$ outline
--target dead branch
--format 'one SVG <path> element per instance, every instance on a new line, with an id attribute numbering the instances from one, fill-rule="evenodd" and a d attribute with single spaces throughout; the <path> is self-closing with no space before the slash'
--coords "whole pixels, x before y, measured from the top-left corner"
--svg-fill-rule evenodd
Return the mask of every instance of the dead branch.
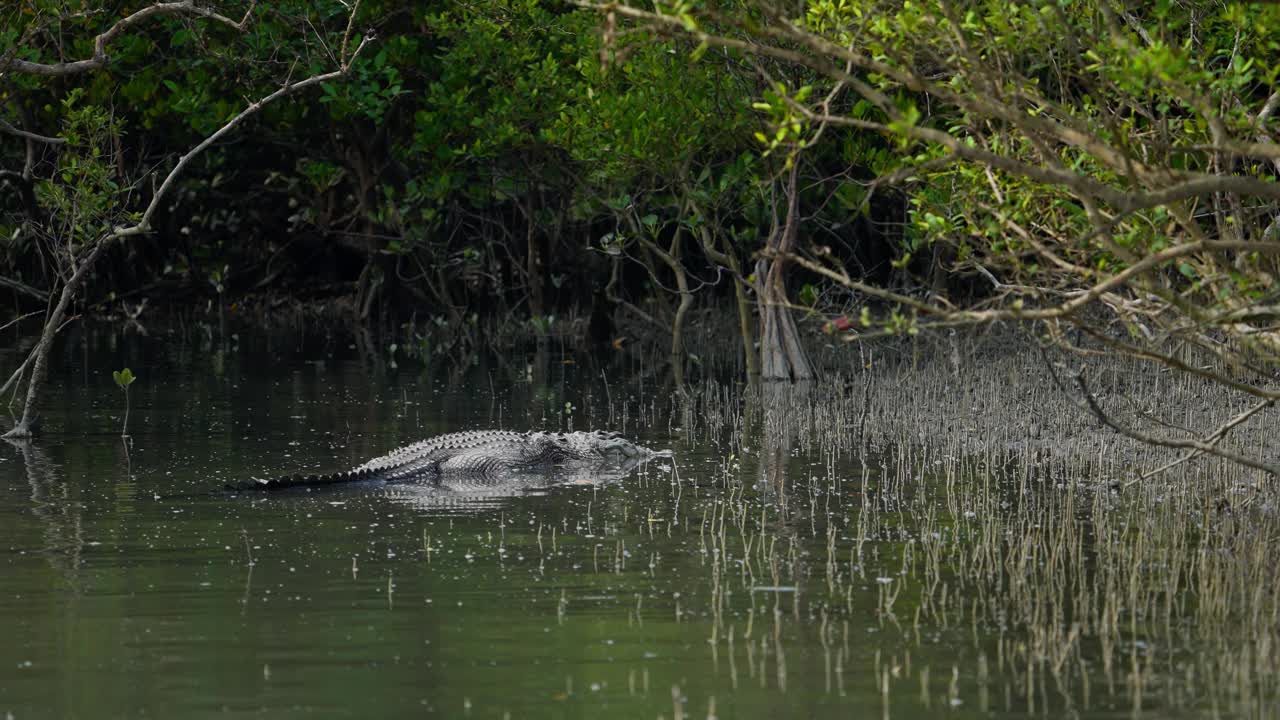
<path id="1" fill-rule="evenodd" d="M 170 15 L 191 15 L 204 18 L 227 25 L 242 32 L 246 29 L 257 0 L 252 0 L 243 18 L 237 22 L 206 8 L 200 7 L 190 0 L 182 0 L 178 2 L 157 3 L 139 10 L 121 19 L 95 38 L 93 56 L 83 60 L 47 64 L 23 60 L 10 55 L 0 60 L 0 74 L 11 69 L 28 74 L 48 76 L 64 76 L 96 70 L 104 67 L 111 61 L 106 51 L 107 45 L 117 37 L 148 18 Z"/>
<path id="2" fill-rule="evenodd" d="M 1075 382 L 1092 414 L 1106 426 L 1130 438 L 1143 443 L 1163 447 L 1188 449 L 1222 458 L 1241 465 L 1263 471 L 1275 477 L 1280 477 L 1280 468 L 1228 450 L 1217 447 L 1216 442 L 1208 442 L 1192 439 L 1166 438 L 1145 433 L 1123 426 L 1106 414 L 1088 387 L 1083 370 L 1074 375 Z"/>
<path id="3" fill-rule="evenodd" d="M 65 139 L 45 136 L 34 133 L 19 128 L 0 118 L 0 132 L 3 132 L 32 141 L 55 145 L 65 144 Z"/>
<path id="4" fill-rule="evenodd" d="M 26 295 L 34 298 L 43 302 L 47 302 L 48 298 L 48 293 L 7 277 L 0 276 L 0 287 L 6 288 Z"/>
<path id="5" fill-rule="evenodd" d="M 1214 372 L 1206 368 L 1193 366 L 1169 354 L 1160 352 L 1149 347 L 1138 346 L 1108 335 L 1085 323 L 1075 323 L 1076 327 L 1091 337 L 1127 355 L 1159 364 L 1181 372 L 1201 378 L 1263 400 L 1280 400 L 1280 391 L 1274 391 L 1239 381 L 1222 374 Z"/>
<path id="6" fill-rule="evenodd" d="M 3 325 L 0 325 L 0 331 L 3 331 L 23 321 L 36 315 L 42 314 L 43 311 L 33 311 L 17 316 Z M 4 391 L 0 390 L 0 394 Z"/>
<path id="7" fill-rule="evenodd" d="M 1207 251 L 1224 251 L 1237 250 L 1280 255 L 1280 243 L 1265 243 L 1242 241 L 1222 241 L 1202 240 L 1172 247 L 1145 257 L 1126 268 L 1082 291 L 1073 292 L 1071 299 L 1054 306 L 1030 309 L 1018 308 L 987 310 L 962 310 L 934 305 L 910 296 L 883 289 L 854 279 L 842 269 L 838 271 L 828 266 L 800 256 L 793 256 L 792 261 L 804 268 L 836 282 L 849 289 L 906 306 L 928 315 L 943 316 L 950 320 L 974 324 L 1005 320 L 1045 320 L 1066 318 L 1139 276 L 1175 259 Z"/>
<path id="8" fill-rule="evenodd" d="M 37 344 L 23 361 L 14 371 L 4 385 L 0 387 L 0 396 L 4 393 L 21 378 L 27 367 L 39 354 L 41 343 Z M 81 317 L 78 315 L 66 319 L 54 332 L 55 335 L 68 325 Z M 36 313 L 31 313 L 22 317 L 27 317 Z M 9 437 L 7 433 L 1 437 Z"/>
<path id="9" fill-rule="evenodd" d="M 1215 446 L 1232 430 L 1263 410 L 1275 406 L 1276 400 L 1263 400 L 1229 420 L 1213 432 L 1203 438 L 1202 442 Z M 1152 470 L 1125 484 L 1126 488 L 1138 482 L 1146 480 L 1202 455 L 1202 451 L 1197 449 L 1189 452 L 1180 457 Z"/>
<path id="10" fill-rule="evenodd" d="M 1156 446 L 1191 450 L 1190 455 L 1212 455 L 1248 467 L 1264 471 L 1275 477 L 1280 477 L 1280 469 L 1257 460 L 1217 447 L 1217 443 L 1231 430 L 1265 407 L 1273 405 L 1278 398 L 1265 400 L 1244 413 L 1236 416 L 1202 440 L 1160 437 L 1129 428 L 1118 423 L 1104 411 L 1089 388 L 1083 367 L 1072 375 L 1085 407 L 1100 422 L 1111 429 L 1139 442 Z M 1038 344 L 1037 348 L 1054 384 L 1069 398 L 1071 394 L 1060 377 L 1056 365 L 1048 356 L 1043 344 Z M 1185 461 L 1190 458 L 1183 458 L 1126 484 L 1125 487 Z"/>

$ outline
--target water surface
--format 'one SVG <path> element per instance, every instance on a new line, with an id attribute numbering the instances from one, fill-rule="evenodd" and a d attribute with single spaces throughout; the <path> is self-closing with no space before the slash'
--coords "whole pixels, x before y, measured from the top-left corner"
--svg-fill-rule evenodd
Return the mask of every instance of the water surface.
<path id="1" fill-rule="evenodd" d="M 1137 625 L 1115 648 L 1069 635 L 1070 617 L 1018 625 L 1005 603 L 1019 575 L 975 560 L 999 552 L 980 539 L 1025 522 L 1015 512 L 1044 513 L 1059 534 L 1089 528 L 1093 494 L 1048 490 L 1025 503 L 991 466 L 870 445 L 862 457 L 851 426 L 824 426 L 847 439 L 838 451 L 817 437 L 822 393 L 793 407 L 811 414 L 803 422 L 782 412 L 791 400 L 747 398 L 735 386 L 702 386 L 687 403 L 639 365 L 613 364 L 553 347 L 459 370 L 363 354 L 340 338 L 218 338 L 210 333 L 193 338 L 80 338 L 59 356 L 42 439 L 0 446 L 0 710 L 7 717 L 269 717 L 799 718 L 1052 713 L 1096 717 L 1147 713 L 1257 713 L 1253 695 L 1210 690 L 1190 647 L 1153 651 Z M 490 427 L 513 429 L 612 429 L 676 454 L 620 480 L 467 498 L 404 485 L 241 496 L 218 490 L 225 481 L 286 472 L 339 469 L 439 432 Z M 136 374 L 127 442 L 118 437 L 125 397 L 111 382 L 111 370 L 128 365 Z M 984 487 L 984 499 L 960 504 L 964 485 Z"/>

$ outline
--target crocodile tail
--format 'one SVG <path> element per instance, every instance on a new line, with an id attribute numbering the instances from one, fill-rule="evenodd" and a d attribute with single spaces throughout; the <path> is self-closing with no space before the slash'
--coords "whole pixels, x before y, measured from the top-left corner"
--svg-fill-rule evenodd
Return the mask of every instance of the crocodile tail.
<path id="1" fill-rule="evenodd" d="M 248 480 L 227 484 L 225 489 L 233 491 L 274 491 L 308 487 L 317 487 L 371 479 L 374 473 L 364 468 L 336 473 L 304 475 L 300 474 L 289 475 L 268 479 L 253 478 Z"/>

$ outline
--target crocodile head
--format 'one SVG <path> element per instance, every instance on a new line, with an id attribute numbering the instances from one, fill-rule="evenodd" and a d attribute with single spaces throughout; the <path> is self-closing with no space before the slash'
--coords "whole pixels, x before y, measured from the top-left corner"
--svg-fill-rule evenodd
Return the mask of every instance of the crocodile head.
<path id="1" fill-rule="evenodd" d="M 654 451 L 629 441 L 616 432 L 595 431 L 590 432 L 542 433 L 543 439 L 552 450 L 559 462 L 571 464 L 596 465 L 604 467 L 630 467 L 655 457 L 670 457 L 671 451 Z"/>

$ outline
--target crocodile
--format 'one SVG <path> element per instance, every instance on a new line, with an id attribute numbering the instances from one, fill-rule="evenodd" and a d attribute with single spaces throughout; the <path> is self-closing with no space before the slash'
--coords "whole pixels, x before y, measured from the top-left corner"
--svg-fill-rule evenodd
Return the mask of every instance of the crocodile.
<path id="1" fill-rule="evenodd" d="M 415 482 L 436 483 L 461 479 L 496 481 L 542 476 L 568 475 L 578 477 L 594 473 L 617 477 L 656 457 L 671 457 L 671 450 L 655 451 L 633 443 L 615 432 L 554 432 L 468 431 L 441 435 L 400 448 L 346 471 L 311 475 L 295 474 L 266 479 L 254 479 L 226 485 L 228 489 L 239 491 L 254 490 L 269 491 L 357 482 L 411 483 Z"/>

